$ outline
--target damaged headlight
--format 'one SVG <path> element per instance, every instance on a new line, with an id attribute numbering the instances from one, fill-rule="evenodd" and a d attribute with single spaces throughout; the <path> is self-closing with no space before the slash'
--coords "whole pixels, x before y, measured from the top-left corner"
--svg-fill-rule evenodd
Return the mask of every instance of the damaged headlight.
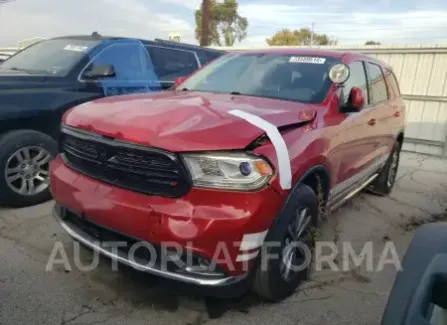
<path id="1" fill-rule="evenodd" d="M 273 170 L 269 163 L 260 157 L 243 153 L 200 153 L 184 154 L 183 156 L 191 174 L 194 186 L 198 187 L 220 189 L 247 191 L 252 191 L 260 189 L 268 183 L 273 174 Z"/>

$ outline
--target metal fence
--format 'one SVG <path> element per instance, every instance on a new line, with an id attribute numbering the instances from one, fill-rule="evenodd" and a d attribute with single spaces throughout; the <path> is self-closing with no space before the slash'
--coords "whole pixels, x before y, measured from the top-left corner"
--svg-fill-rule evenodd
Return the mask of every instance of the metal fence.
<path id="1" fill-rule="evenodd" d="M 391 46 L 387 45 L 369 46 L 323 46 L 315 48 L 335 49 L 359 52 L 367 54 L 382 60 L 391 65 L 399 81 L 402 94 L 406 104 L 407 112 L 407 125 L 405 137 L 404 150 L 435 155 L 445 156 L 447 152 L 447 44 L 442 45 L 397 45 Z M 238 47 L 224 48 L 220 48 L 234 51 L 252 49 L 256 47 Z M 291 48 L 307 48 L 301 46 Z"/>
<path id="2" fill-rule="evenodd" d="M 31 38 L 22 40 L 18 42 L 16 47 L 12 47 L 0 48 L 0 61 L 1 61 L 5 60 L 18 51 L 38 42 L 39 42 L 46 39 L 45 38 L 39 37 L 34 37 L 36 38 Z"/>
<path id="3" fill-rule="evenodd" d="M 17 49 L 19 48 L 8 47 L 10 48 L 0 48 L 0 61 L 1 61 L 5 60 L 19 50 Z"/>

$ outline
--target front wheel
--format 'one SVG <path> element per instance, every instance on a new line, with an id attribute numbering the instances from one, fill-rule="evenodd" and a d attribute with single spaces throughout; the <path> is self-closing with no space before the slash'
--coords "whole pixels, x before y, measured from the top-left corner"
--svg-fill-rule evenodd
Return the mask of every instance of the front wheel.
<path id="1" fill-rule="evenodd" d="M 294 190 L 269 233 L 266 241 L 263 246 L 258 267 L 253 280 L 253 290 L 259 295 L 272 301 L 279 301 L 293 294 L 300 283 L 308 279 L 310 275 L 313 253 L 315 230 L 318 224 L 318 202 L 316 194 L 309 186 L 303 184 Z"/>
<path id="2" fill-rule="evenodd" d="M 51 198 L 49 187 L 49 164 L 52 159 L 57 153 L 57 143 L 50 137 L 42 133 L 32 130 L 17 130 L 6 133 L 0 136 L 0 203 L 13 207 L 21 207 L 28 206 L 44 202 Z"/>

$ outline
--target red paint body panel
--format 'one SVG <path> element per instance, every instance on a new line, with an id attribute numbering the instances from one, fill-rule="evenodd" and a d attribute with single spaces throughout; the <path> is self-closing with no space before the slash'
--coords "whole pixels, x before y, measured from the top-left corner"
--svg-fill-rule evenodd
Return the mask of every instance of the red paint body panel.
<path id="1" fill-rule="evenodd" d="M 193 252 L 201 255 L 210 259 L 214 256 L 218 241 L 226 244 L 231 259 L 235 261 L 239 251 L 238 244 L 247 232 L 261 232 L 269 228 L 275 216 L 283 204 L 284 199 L 270 187 L 254 193 L 226 192 L 218 192 L 210 190 L 193 189 L 185 196 L 180 199 L 174 199 L 143 195 L 102 183 L 96 180 L 80 174 L 66 166 L 61 159 L 57 158 L 51 163 L 51 185 L 54 198 L 59 204 L 78 213 L 83 214 L 95 223 L 130 236 L 156 244 L 164 242 L 174 242 L 184 246 L 191 242 Z M 234 262 L 233 266 L 224 264 L 219 265 L 231 275 L 242 273 L 243 264 Z M 216 257 L 222 260 L 225 253 Z"/>
<path id="2" fill-rule="evenodd" d="M 127 141 L 177 152 L 242 149 L 265 132 L 240 118 L 227 113 L 231 110 L 238 109 L 257 115 L 278 127 L 300 122 L 309 122 L 305 126 L 284 131 L 282 135 L 288 148 L 294 185 L 312 166 L 323 165 L 329 172 L 331 189 L 365 170 L 381 157 L 386 157 L 391 151 L 396 138 L 404 129 L 405 114 L 402 99 L 396 94 L 387 103 L 366 108 L 355 114 L 341 113 L 339 107 L 340 90 L 333 85 L 324 101 L 318 105 L 311 105 L 272 99 L 209 93 L 170 91 L 164 93 L 133 95 L 101 99 L 78 106 L 65 114 L 63 123 L 73 127 Z M 51 164 L 51 184 L 55 200 L 62 205 L 92 218 L 94 222 L 126 234 L 154 243 L 172 241 L 185 245 L 192 240 L 194 251 L 212 259 L 218 241 L 225 241 L 231 249 L 230 253 L 234 261 L 239 249 L 232 243 L 241 241 L 243 235 L 268 230 L 290 191 L 279 187 L 278 164 L 275 150 L 271 143 L 267 141 L 253 151 L 267 158 L 272 164 L 276 173 L 269 186 L 257 192 L 248 193 L 207 190 L 193 188 L 185 197 L 174 199 L 143 195 L 109 185 L 80 174 L 68 167 L 58 158 Z M 363 55 L 315 50 L 306 51 L 271 49 L 269 53 L 279 53 L 329 55 L 340 58 L 346 63 L 356 60 L 378 61 Z M 242 273 L 240 266 L 235 263 L 236 270 L 225 269 L 231 274 Z M 373 126 L 368 122 L 373 119 L 377 121 Z"/>

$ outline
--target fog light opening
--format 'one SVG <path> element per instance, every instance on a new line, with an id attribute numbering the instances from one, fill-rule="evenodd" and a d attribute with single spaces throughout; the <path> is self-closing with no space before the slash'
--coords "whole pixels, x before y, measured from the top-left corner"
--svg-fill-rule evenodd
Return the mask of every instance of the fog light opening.
<path id="1" fill-rule="evenodd" d="M 185 267 L 185 271 L 189 273 L 198 275 L 207 276 L 224 276 L 224 273 L 219 270 L 218 269 L 211 261 L 205 258 L 201 257 L 194 257 L 192 261 L 192 265 L 188 265 Z"/>

